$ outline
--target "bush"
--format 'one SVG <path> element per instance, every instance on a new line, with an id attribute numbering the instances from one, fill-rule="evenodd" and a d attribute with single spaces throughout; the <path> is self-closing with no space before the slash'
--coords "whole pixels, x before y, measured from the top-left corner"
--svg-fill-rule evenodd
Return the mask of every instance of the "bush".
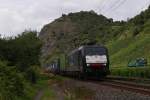
<path id="1" fill-rule="evenodd" d="M 0 100 L 16 100 L 16 98 L 18 98 L 24 95 L 24 89 L 23 78 L 21 74 L 19 74 L 15 67 L 11 67 L 7 66 L 4 64 L 0 63 Z"/>
<path id="2" fill-rule="evenodd" d="M 142 26 L 137 26 L 133 28 L 133 36 L 135 36 L 139 34 L 142 30 Z"/>
<path id="3" fill-rule="evenodd" d="M 33 67 L 28 68 L 26 72 L 25 71 L 25 76 L 27 80 L 29 80 L 30 83 L 35 84 L 36 84 L 39 77 L 39 72 L 40 74 L 39 69 L 39 67 L 35 66 L 31 66 Z"/>

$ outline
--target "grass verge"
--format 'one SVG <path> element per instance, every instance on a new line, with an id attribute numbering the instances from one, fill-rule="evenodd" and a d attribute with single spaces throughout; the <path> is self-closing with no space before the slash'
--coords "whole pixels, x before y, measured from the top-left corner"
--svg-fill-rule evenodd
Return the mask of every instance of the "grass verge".
<path id="1" fill-rule="evenodd" d="M 142 68 L 114 68 L 110 69 L 111 71 L 111 75 L 116 76 L 129 77 L 142 78 L 150 78 L 150 67 L 146 67 Z"/>
<path id="2" fill-rule="evenodd" d="M 56 95 L 54 91 L 49 87 L 50 88 L 45 88 L 43 94 L 42 98 L 40 99 L 43 100 L 56 100 Z"/>

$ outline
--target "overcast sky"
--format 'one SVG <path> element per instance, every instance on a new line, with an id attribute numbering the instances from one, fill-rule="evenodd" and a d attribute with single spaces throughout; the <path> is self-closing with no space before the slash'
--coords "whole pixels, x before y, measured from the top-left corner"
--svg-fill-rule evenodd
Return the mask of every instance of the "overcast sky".
<path id="1" fill-rule="evenodd" d="M 67 14 L 71 12 L 77 12 L 82 10 L 86 11 L 93 10 L 99 14 L 102 14 L 106 16 L 115 20 L 125 20 L 134 16 L 140 13 L 141 11 L 146 9 L 150 3 L 150 0 L 0 0 L 0 34 L 3 36 L 9 36 L 16 35 L 20 33 L 26 29 L 31 29 L 40 31 L 40 30 L 45 24 L 49 23 L 63 14 L 61 13 Z"/>

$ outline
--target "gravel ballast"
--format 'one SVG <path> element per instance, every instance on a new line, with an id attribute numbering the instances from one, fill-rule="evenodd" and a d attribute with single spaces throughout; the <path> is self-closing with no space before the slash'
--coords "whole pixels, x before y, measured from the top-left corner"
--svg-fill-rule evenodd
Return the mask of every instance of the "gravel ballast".
<path id="1" fill-rule="evenodd" d="M 69 80 L 65 80 L 64 83 L 64 84 L 66 88 L 79 87 L 84 87 L 90 90 L 95 91 L 94 93 L 96 94 L 93 96 L 92 97 L 93 100 L 150 100 L 150 96 L 145 95 L 133 92 L 128 91 L 126 90 L 118 89 L 107 86 L 101 85 L 102 84 L 97 84 L 93 82 L 80 81 L 76 80 L 68 79 Z"/>

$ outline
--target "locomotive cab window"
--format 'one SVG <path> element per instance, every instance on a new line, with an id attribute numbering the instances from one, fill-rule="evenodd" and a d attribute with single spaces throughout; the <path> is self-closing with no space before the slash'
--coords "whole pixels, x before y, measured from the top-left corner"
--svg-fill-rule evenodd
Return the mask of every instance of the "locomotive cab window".
<path id="1" fill-rule="evenodd" d="M 104 48 L 95 47 L 93 48 L 86 48 L 85 50 L 85 54 L 88 55 L 106 55 L 106 49 Z"/>

